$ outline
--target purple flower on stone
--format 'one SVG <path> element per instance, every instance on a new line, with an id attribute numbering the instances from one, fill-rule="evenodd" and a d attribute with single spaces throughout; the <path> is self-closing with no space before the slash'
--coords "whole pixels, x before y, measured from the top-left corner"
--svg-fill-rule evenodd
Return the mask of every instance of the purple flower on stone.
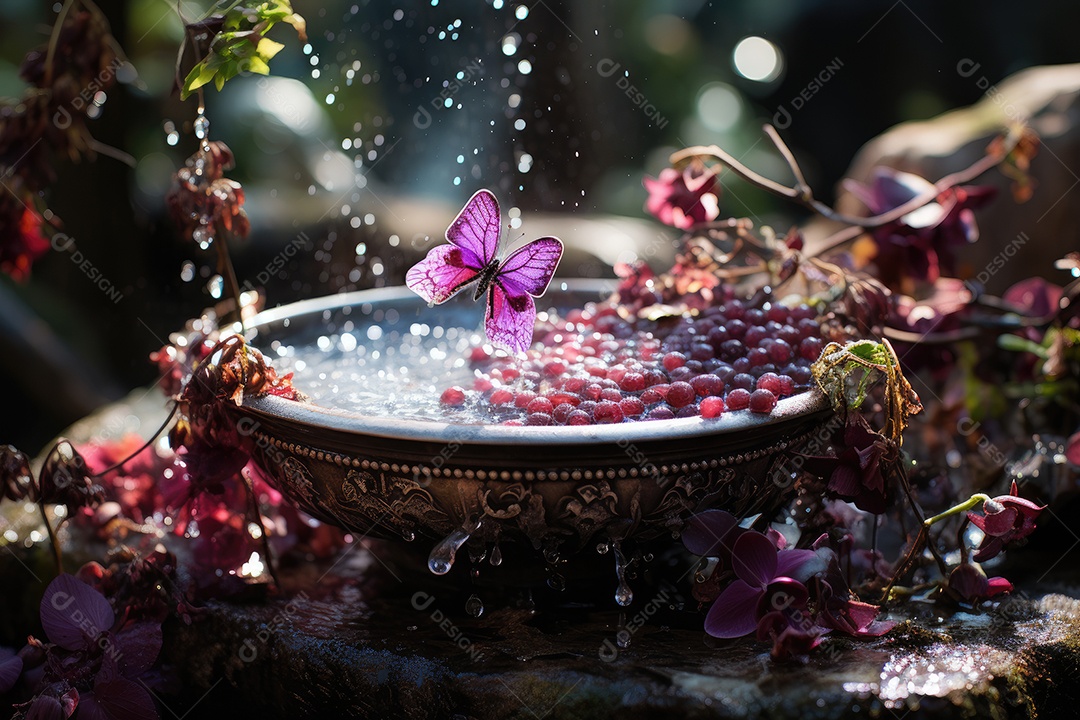
<path id="1" fill-rule="evenodd" d="M 1031 501 L 1018 497 L 1018 489 L 1015 481 L 1011 485 L 1010 494 L 996 497 L 984 502 L 982 515 L 969 511 L 968 516 L 971 522 L 984 532 L 985 536 L 973 559 L 977 562 L 982 562 L 996 556 L 1007 543 L 1027 537 L 1036 528 L 1036 520 L 1045 506 L 1040 506 Z"/>
<path id="2" fill-rule="evenodd" d="M 773 611 L 804 607 L 808 597 L 806 586 L 790 576 L 807 563 L 815 561 L 817 557 L 813 550 L 778 550 L 769 538 L 759 532 L 747 531 L 738 536 L 731 548 L 731 563 L 737 578 L 723 590 L 706 615 L 705 630 L 710 635 L 721 638 L 736 638 L 754 632 L 763 617 Z"/>
<path id="3" fill-rule="evenodd" d="M 997 192 L 990 186 L 964 186 L 952 188 L 938 194 L 935 200 L 872 232 L 879 252 L 875 261 L 882 280 L 893 288 L 906 275 L 920 280 L 935 281 L 945 269 L 950 275 L 954 270 L 953 247 L 973 242 L 979 238 L 973 210 L 991 199 Z M 869 186 L 848 179 L 843 186 L 864 203 L 873 215 L 880 215 L 897 208 L 920 196 L 935 191 L 935 185 L 924 178 L 887 167 L 876 167 Z"/>
<path id="4" fill-rule="evenodd" d="M 148 670 L 157 659 L 162 644 L 161 623 L 150 621 L 127 623 L 114 630 L 116 619 L 110 603 L 100 592 L 70 575 L 62 573 L 47 587 L 40 606 L 42 625 L 50 641 L 63 651 L 61 659 L 48 665 L 59 669 L 70 684 L 81 683 L 83 678 L 91 678 L 88 689 L 76 694 L 80 720 L 132 720 L 158 717 L 154 702 L 144 687 L 133 680 Z M 33 702 L 42 701 L 42 712 L 52 712 L 53 708 L 43 695 Z"/>
<path id="5" fill-rule="evenodd" d="M 645 177 L 643 183 L 649 195 L 645 206 L 647 211 L 666 225 L 686 230 L 697 224 L 715 220 L 719 215 L 718 199 L 720 192 L 715 171 L 706 168 L 700 163 L 693 163 L 681 172 L 673 168 L 664 168 L 657 178 Z"/>
<path id="6" fill-rule="evenodd" d="M 1012 584 L 1006 579 L 1002 577 L 988 578 L 979 565 L 972 563 L 963 563 L 954 568 L 949 577 L 947 587 L 951 594 L 961 601 L 972 605 L 978 602 L 995 596 L 999 594 L 1011 592 L 1013 588 Z"/>

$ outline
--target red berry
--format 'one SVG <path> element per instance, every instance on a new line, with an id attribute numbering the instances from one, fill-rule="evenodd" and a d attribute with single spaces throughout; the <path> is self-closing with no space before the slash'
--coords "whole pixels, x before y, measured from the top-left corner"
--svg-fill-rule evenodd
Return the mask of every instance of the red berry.
<path id="1" fill-rule="evenodd" d="M 823 345 L 821 338 L 817 337 L 806 337 L 799 344 L 799 356 L 805 360 L 816 361 L 821 353 Z"/>
<path id="2" fill-rule="evenodd" d="M 728 409 L 733 410 L 739 410 L 746 409 L 749 405 L 751 394 L 749 391 L 743 388 L 736 388 L 727 393 L 726 402 Z"/>
<path id="3" fill-rule="evenodd" d="M 699 404 L 700 415 L 704 418 L 710 419 L 718 417 L 722 414 L 725 408 L 723 400 L 719 397 L 713 396 L 703 398 Z"/>
<path id="4" fill-rule="evenodd" d="M 667 379 L 663 372 L 656 370 L 649 370 L 644 373 L 644 377 L 647 387 L 650 387 L 661 384 L 666 383 Z"/>
<path id="5" fill-rule="evenodd" d="M 532 413 L 527 416 L 526 425 L 535 426 L 544 426 L 552 424 L 552 416 L 545 413 Z"/>
<path id="6" fill-rule="evenodd" d="M 459 386 L 453 386 L 443 391 L 440 398 L 440 403 L 445 406 L 456 407 L 462 406 L 466 400 L 466 394 L 463 388 Z"/>
<path id="7" fill-rule="evenodd" d="M 560 360 L 554 360 L 547 362 L 544 366 L 544 373 L 549 376 L 557 376 L 563 374 L 566 370 L 567 367 L 566 363 Z"/>
<path id="8" fill-rule="evenodd" d="M 537 397 L 536 393 L 528 391 L 523 391 L 516 394 L 514 401 L 514 406 L 520 409 L 525 409 L 532 400 Z"/>
<path id="9" fill-rule="evenodd" d="M 696 396 L 694 389 L 689 383 L 683 382 L 674 382 L 669 388 L 666 399 L 669 405 L 676 408 L 681 408 L 693 402 Z"/>
<path id="10" fill-rule="evenodd" d="M 552 401 L 545 397 L 535 397 L 526 405 L 526 410 L 530 415 L 540 413 L 550 415 L 554 408 Z"/>
<path id="11" fill-rule="evenodd" d="M 694 378 L 689 382 L 699 397 L 713 396 L 717 396 L 721 395 L 724 389 L 724 383 L 715 374 L 704 374 Z"/>
<path id="12" fill-rule="evenodd" d="M 675 416 L 671 409 L 665 405 L 664 405 L 651 409 L 649 412 L 646 419 L 653 420 L 664 420 L 673 419 Z"/>
<path id="13" fill-rule="evenodd" d="M 645 389 L 646 385 L 646 380 L 643 374 L 636 372 L 628 372 L 622 379 L 620 383 L 621 389 L 628 392 L 639 392 Z"/>
<path id="14" fill-rule="evenodd" d="M 778 339 L 768 348 L 768 355 L 772 362 L 779 364 L 785 363 L 792 357 L 792 350 L 790 345 L 784 340 Z"/>
<path id="15" fill-rule="evenodd" d="M 620 402 L 623 398 L 621 391 L 613 388 L 605 388 L 600 395 L 600 400 L 607 401 L 616 402 L 616 403 Z"/>
<path id="16" fill-rule="evenodd" d="M 567 378 L 563 386 L 566 391 L 574 393 L 578 393 L 582 391 L 588 382 L 586 378 L 578 377 L 573 377 Z"/>
<path id="17" fill-rule="evenodd" d="M 552 416 L 555 422 L 561 424 L 566 424 L 571 413 L 575 411 L 574 405 L 567 403 L 562 403 L 555 406 L 552 413 Z"/>
<path id="18" fill-rule="evenodd" d="M 782 384 L 778 375 L 774 373 L 768 372 L 757 379 L 756 386 L 757 389 L 764 389 L 769 391 L 775 395 L 780 395 L 782 390 Z"/>
<path id="19" fill-rule="evenodd" d="M 619 404 L 621 410 L 624 416 L 630 418 L 636 418 L 641 416 L 645 410 L 645 405 L 639 398 L 633 397 L 629 397 L 622 400 Z"/>
<path id="20" fill-rule="evenodd" d="M 700 414 L 699 408 L 697 404 L 691 404 L 678 409 L 675 414 L 676 418 L 696 417 Z"/>
<path id="21" fill-rule="evenodd" d="M 776 394 L 779 396 L 789 396 L 794 394 L 794 382 L 792 378 L 786 374 L 779 376 L 780 391 Z"/>
<path id="22" fill-rule="evenodd" d="M 750 394 L 749 405 L 751 412 L 758 413 L 770 413 L 777 404 L 777 397 L 771 392 L 764 389 L 759 389 Z"/>
<path id="23" fill-rule="evenodd" d="M 662 361 L 664 368 L 669 371 L 673 370 L 684 365 L 686 361 L 686 356 L 679 352 L 670 352 L 665 354 Z"/>
<path id="24" fill-rule="evenodd" d="M 609 401 L 602 401 L 597 404 L 593 414 L 597 423 L 618 423 L 623 421 L 624 417 L 623 413 L 618 403 Z"/>
<path id="25" fill-rule="evenodd" d="M 556 392 L 548 395 L 547 397 L 551 402 L 554 407 L 563 404 L 568 404 L 572 407 L 577 406 L 581 401 L 581 397 L 573 393 L 563 392 Z"/>
<path id="26" fill-rule="evenodd" d="M 616 383 L 620 383 L 627 373 L 627 368 L 618 364 L 608 369 L 606 376 L 606 378 Z"/>
<path id="27" fill-rule="evenodd" d="M 490 403 L 494 406 L 499 406 L 512 404 L 514 399 L 514 393 L 504 388 L 495 389 L 490 398 Z"/>
<path id="28" fill-rule="evenodd" d="M 592 418 L 588 413 L 578 409 L 574 409 L 568 416 L 566 422 L 567 425 L 584 425 L 593 424 Z"/>
<path id="29" fill-rule="evenodd" d="M 643 391 L 640 398 L 643 403 L 647 405 L 651 405 L 663 401 L 664 398 L 662 394 L 655 389 L 655 387 L 651 387 Z"/>
<path id="30" fill-rule="evenodd" d="M 491 380 L 485 377 L 479 377 L 474 379 L 473 388 L 480 392 L 485 392 L 493 388 L 493 384 Z"/>

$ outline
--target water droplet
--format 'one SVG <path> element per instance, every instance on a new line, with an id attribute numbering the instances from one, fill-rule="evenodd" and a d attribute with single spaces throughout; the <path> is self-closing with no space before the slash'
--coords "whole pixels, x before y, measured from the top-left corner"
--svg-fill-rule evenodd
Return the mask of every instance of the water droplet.
<path id="1" fill-rule="evenodd" d="M 207 288 L 211 296 L 215 299 L 220 299 L 223 293 L 224 283 L 223 278 L 219 275 L 215 275 L 207 282 Z"/>
<path id="2" fill-rule="evenodd" d="M 443 575 L 449 572 L 455 560 L 457 552 L 461 547 L 480 526 L 480 521 L 467 522 L 460 528 L 453 531 L 433 548 L 429 556 L 428 565 L 430 571 L 437 575 Z"/>
<path id="3" fill-rule="evenodd" d="M 547 586 L 558 592 L 563 592 L 566 588 L 566 581 L 563 575 L 559 573 L 552 573 L 547 580 Z"/>
<path id="4" fill-rule="evenodd" d="M 210 124 L 209 120 L 203 115 L 199 115 L 194 121 L 193 126 L 194 132 L 197 138 L 204 140 L 208 137 L 208 133 Z"/>
<path id="5" fill-rule="evenodd" d="M 617 604 L 624 607 L 630 605 L 633 600 L 633 593 L 628 584 L 626 575 L 627 561 L 618 543 L 613 543 L 612 547 L 614 552 L 617 580 L 618 578 L 618 586 L 614 596 Z"/>
<path id="6" fill-rule="evenodd" d="M 596 548 L 596 552 L 602 555 L 607 554 L 610 550 L 610 546 L 608 542 L 602 541 L 597 544 Z"/>
<path id="7" fill-rule="evenodd" d="M 482 601 L 476 594 L 472 594 L 466 601 L 465 606 L 465 610 L 471 617 L 478 618 L 484 613 L 484 606 Z"/>
<path id="8" fill-rule="evenodd" d="M 500 545 L 496 541 L 490 553 L 489 562 L 491 565 L 496 567 L 502 564 L 503 558 Z"/>
<path id="9" fill-rule="evenodd" d="M 627 649 L 631 643 L 631 634 L 627 629 L 623 628 L 616 633 L 616 644 L 621 649 Z"/>
<path id="10" fill-rule="evenodd" d="M 415 539 L 415 533 L 410 530 L 405 530 L 401 532 L 402 539 L 406 542 L 413 542 Z"/>

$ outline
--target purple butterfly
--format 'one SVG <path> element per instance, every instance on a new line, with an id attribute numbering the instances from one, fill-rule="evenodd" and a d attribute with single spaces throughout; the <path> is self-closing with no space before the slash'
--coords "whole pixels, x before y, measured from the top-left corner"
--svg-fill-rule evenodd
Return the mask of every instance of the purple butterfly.
<path id="1" fill-rule="evenodd" d="M 501 229 L 500 210 L 495 196 L 489 190 L 480 190 L 474 194 L 445 232 L 450 244 L 436 247 L 407 272 L 406 285 L 432 305 L 443 303 L 466 286 L 477 281 L 474 300 L 478 300 L 487 292 L 485 327 L 489 341 L 517 353 L 524 352 L 531 345 L 536 313 L 534 298 L 543 295 L 561 258 L 564 246 L 557 237 L 544 237 L 530 242 L 511 253 L 505 260 L 500 261 L 498 254 Z"/>

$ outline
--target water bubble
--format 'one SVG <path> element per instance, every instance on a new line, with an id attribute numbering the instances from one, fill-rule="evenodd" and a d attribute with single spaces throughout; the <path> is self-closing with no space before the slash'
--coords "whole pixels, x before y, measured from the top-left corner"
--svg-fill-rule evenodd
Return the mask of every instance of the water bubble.
<path id="1" fill-rule="evenodd" d="M 466 613 L 475 618 L 480 617 L 484 611 L 484 606 L 482 601 L 476 594 L 472 594 L 466 601 L 465 608 Z"/>
<path id="2" fill-rule="evenodd" d="M 224 283 L 223 278 L 219 275 L 215 275 L 207 282 L 207 288 L 211 296 L 216 299 L 220 299 L 223 293 Z"/>

